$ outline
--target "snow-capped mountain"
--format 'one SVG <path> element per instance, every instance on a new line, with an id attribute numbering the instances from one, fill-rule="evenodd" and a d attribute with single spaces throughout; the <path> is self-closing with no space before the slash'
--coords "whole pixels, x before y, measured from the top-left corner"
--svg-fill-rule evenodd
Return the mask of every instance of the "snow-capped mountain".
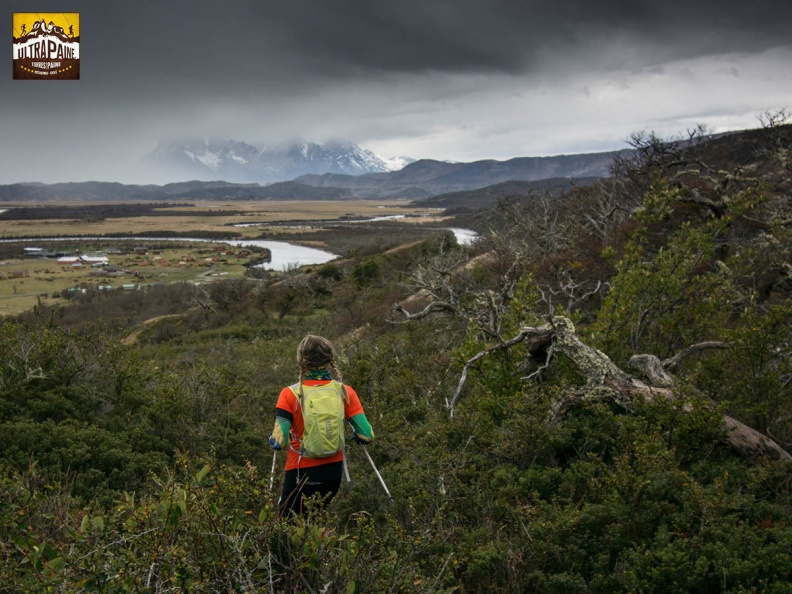
<path id="1" fill-rule="evenodd" d="M 231 139 L 207 139 L 175 143 L 162 143 L 144 160 L 148 166 L 156 168 L 155 175 L 159 178 L 172 181 L 187 179 L 266 183 L 291 180 L 302 175 L 332 173 L 352 175 L 360 175 L 371 173 L 396 171 L 415 160 L 404 157 L 387 159 L 347 141 L 333 141 L 322 144 L 312 143 L 301 140 L 258 147 L 244 142 Z"/>

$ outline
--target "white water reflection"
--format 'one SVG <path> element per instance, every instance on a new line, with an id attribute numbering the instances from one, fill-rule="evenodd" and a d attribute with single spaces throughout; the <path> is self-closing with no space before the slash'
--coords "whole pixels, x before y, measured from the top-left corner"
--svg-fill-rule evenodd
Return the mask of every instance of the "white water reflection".
<path id="1" fill-rule="evenodd" d="M 326 251 L 285 242 L 258 240 L 228 240 L 224 243 L 237 246 L 250 245 L 268 248 L 272 254 L 271 261 L 258 266 L 265 269 L 281 271 L 296 267 L 307 265 L 323 264 L 339 257 L 339 256 Z"/>
<path id="2" fill-rule="evenodd" d="M 449 228 L 449 230 L 453 232 L 457 241 L 461 245 L 469 245 L 473 243 L 478 237 L 478 233 L 474 231 L 469 229 L 459 228 Z"/>
<path id="3" fill-rule="evenodd" d="M 399 214 L 394 215 L 387 215 L 375 217 L 370 219 L 357 221 L 358 220 L 351 220 L 346 222 L 352 223 L 365 222 L 379 222 L 384 221 L 405 219 L 407 215 Z"/>
<path id="4" fill-rule="evenodd" d="M 478 237 L 478 233 L 470 229 L 458 228 L 445 228 L 454 233 L 457 242 L 461 245 L 471 245 Z M 328 223 L 336 224 L 340 223 L 345 224 L 353 224 L 360 223 L 379 222 L 406 218 L 406 215 L 396 214 L 398 215 L 391 215 L 376 217 L 368 219 L 352 220 L 328 221 Z M 266 226 L 272 223 L 237 223 L 230 226 L 235 227 L 243 227 Z M 302 229 L 313 228 L 308 223 L 301 225 L 291 225 L 286 227 L 293 229 Z"/>

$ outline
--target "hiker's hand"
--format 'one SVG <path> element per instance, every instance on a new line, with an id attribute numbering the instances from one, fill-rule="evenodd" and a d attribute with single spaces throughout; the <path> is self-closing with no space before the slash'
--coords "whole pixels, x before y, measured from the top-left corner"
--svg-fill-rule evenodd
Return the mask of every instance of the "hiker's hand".
<path id="1" fill-rule="evenodd" d="M 352 440 L 356 443 L 360 445 L 365 445 L 372 441 L 364 436 L 356 434 L 358 433 L 353 433 L 352 436 Z"/>
<path id="2" fill-rule="evenodd" d="M 271 448 L 278 451 L 281 450 L 281 446 L 278 442 L 274 437 L 270 436 L 269 439 L 269 444 Z"/>
<path id="3" fill-rule="evenodd" d="M 364 413 L 360 413 L 350 418 L 349 423 L 352 429 L 353 435 L 352 439 L 357 443 L 363 445 L 371 443 L 374 437 L 374 433 Z"/>

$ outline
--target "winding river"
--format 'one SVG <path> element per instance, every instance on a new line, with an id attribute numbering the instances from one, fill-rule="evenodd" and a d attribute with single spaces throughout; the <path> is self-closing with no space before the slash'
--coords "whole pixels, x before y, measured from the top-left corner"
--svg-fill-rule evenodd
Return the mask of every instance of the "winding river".
<path id="1" fill-rule="evenodd" d="M 327 251 L 286 242 L 249 239 L 224 239 L 184 238 L 180 237 L 150 238 L 128 237 L 123 238 L 87 237 L 61 238 L 53 237 L 30 239 L 23 238 L 1 239 L 4 243 L 16 242 L 32 244 L 55 241 L 88 241 L 92 240 L 111 241 L 133 241 L 137 242 L 154 241 L 167 241 L 225 243 L 239 247 L 245 245 L 261 247 L 269 249 L 271 253 L 271 262 L 261 265 L 263 269 L 281 271 L 305 265 L 323 264 L 339 257 L 338 255 Z M 460 244 L 466 245 L 472 243 L 478 235 L 469 229 L 451 229 Z"/>

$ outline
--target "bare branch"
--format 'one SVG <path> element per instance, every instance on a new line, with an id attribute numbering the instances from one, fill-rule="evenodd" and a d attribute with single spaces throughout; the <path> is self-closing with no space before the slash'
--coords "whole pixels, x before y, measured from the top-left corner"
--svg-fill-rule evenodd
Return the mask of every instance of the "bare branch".
<path id="1" fill-rule="evenodd" d="M 705 350 L 714 349 L 724 349 L 728 348 L 726 343 L 718 341 L 706 341 L 692 345 L 684 349 L 674 356 L 663 361 L 662 364 L 663 368 L 667 369 L 671 369 L 676 366 L 685 358 L 691 355 Z"/>
<path id="2" fill-rule="evenodd" d="M 405 319 L 402 321 L 389 320 L 395 324 L 400 324 L 424 318 L 434 313 L 440 312 L 457 313 L 457 308 L 452 304 L 447 302 L 435 301 L 426 306 L 422 311 L 413 314 L 409 312 L 402 306 L 398 304 L 393 304 L 393 309 L 403 315 Z"/>
<path id="3" fill-rule="evenodd" d="M 521 342 L 531 335 L 536 333 L 537 329 L 531 328 L 523 328 L 521 332 L 513 338 L 490 347 L 478 353 L 468 360 L 465 364 L 455 393 L 451 400 L 446 402 L 446 407 L 450 412 L 450 414 L 453 418 L 454 409 L 462 394 L 466 386 L 469 368 L 474 364 L 486 356 L 496 351 L 510 348 L 515 345 Z"/>
<path id="4" fill-rule="evenodd" d="M 529 381 L 538 376 L 544 371 L 548 369 L 554 353 L 553 347 L 551 342 L 550 348 L 548 348 L 545 363 L 542 365 L 535 371 L 527 376 L 520 378 L 525 381 Z"/>

